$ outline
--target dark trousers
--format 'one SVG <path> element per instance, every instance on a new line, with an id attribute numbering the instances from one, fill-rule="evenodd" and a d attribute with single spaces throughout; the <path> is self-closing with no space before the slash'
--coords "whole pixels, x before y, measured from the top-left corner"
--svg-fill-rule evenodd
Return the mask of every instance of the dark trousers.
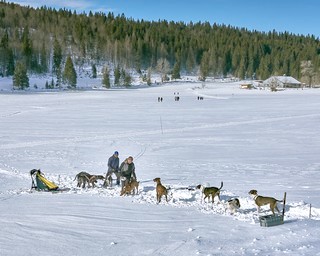
<path id="1" fill-rule="evenodd" d="M 109 183 L 111 186 L 112 182 L 112 177 L 111 177 L 113 173 L 116 175 L 117 181 L 117 185 L 120 185 L 120 172 L 119 172 L 114 169 L 109 169 L 106 175 L 106 180 L 109 176 Z"/>

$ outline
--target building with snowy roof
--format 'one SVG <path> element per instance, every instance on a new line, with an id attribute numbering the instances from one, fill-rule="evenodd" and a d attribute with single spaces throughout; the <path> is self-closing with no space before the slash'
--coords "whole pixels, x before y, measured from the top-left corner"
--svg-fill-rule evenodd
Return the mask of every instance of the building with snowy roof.
<path id="1" fill-rule="evenodd" d="M 263 82 L 263 85 L 267 87 L 274 88 L 300 88 L 302 87 L 302 83 L 290 76 L 272 76 Z"/>

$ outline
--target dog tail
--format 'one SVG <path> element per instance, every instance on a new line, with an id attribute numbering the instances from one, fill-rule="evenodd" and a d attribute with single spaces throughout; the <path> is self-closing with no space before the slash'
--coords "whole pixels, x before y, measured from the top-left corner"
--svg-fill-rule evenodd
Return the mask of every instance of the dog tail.
<path id="1" fill-rule="evenodd" d="M 221 186 L 220 186 L 219 190 L 221 190 L 223 186 L 223 182 L 221 182 Z"/>

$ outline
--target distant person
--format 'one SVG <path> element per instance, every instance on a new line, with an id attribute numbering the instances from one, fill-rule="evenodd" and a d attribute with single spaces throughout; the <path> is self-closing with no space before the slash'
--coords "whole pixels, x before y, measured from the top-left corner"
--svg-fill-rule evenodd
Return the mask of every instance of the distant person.
<path id="1" fill-rule="evenodd" d="M 111 186 L 112 179 L 111 175 L 114 174 L 116 175 L 117 179 L 116 184 L 119 185 L 120 185 L 120 176 L 119 159 L 119 155 L 118 151 L 115 151 L 113 155 L 108 159 L 108 171 L 106 175 L 106 180 L 108 176 L 109 178 L 109 183 Z"/>
<path id="2" fill-rule="evenodd" d="M 133 158 L 134 157 L 130 156 L 128 158 L 124 160 L 120 166 L 120 172 L 121 176 L 125 179 L 120 179 L 122 180 L 121 184 L 122 188 L 129 182 L 130 182 L 133 177 L 136 180 L 135 166 L 133 162 Z"/>

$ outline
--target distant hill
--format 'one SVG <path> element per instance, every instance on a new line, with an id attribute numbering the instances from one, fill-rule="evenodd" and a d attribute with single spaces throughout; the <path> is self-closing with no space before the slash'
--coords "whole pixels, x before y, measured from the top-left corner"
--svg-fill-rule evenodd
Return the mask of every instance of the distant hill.
<path id="1" fill-rule="evenodd" d="M 156 22 L 129 19 L 122 15 L 116 16 L 112 13 L 83 13 L 79 14 L 66 9 L 56 9 L 45 7 L 35 9 L 1 1 L 0 6 L 0 76 L 9 76 L 13 74 L 17 62 L 24 62 L 29 73 L 52 73 L 58 76 L 68 56 L 71 56 L 73 63 L 79 70 L 85 65 L 108 65 L 112 67 L 119 66 L 124 69 L 146 70 L 151 68 L 161 73 L 180 72 L 187 74 L 196 74 L 204 80 L 207 76 L 226 76 L 230 75 L 242 78 L 265 79 L 272 75 L 281 75 L 286 74 L 307 82 L 315 83 L 319 79 L 320 57 L 320 41 L 313 36 L 294 35 L 287 32 L 281 34 L 274 31 L 267 33 L 223 25 L 204 23 L 191 23 L 175 22 L 163 20 Z"/>

